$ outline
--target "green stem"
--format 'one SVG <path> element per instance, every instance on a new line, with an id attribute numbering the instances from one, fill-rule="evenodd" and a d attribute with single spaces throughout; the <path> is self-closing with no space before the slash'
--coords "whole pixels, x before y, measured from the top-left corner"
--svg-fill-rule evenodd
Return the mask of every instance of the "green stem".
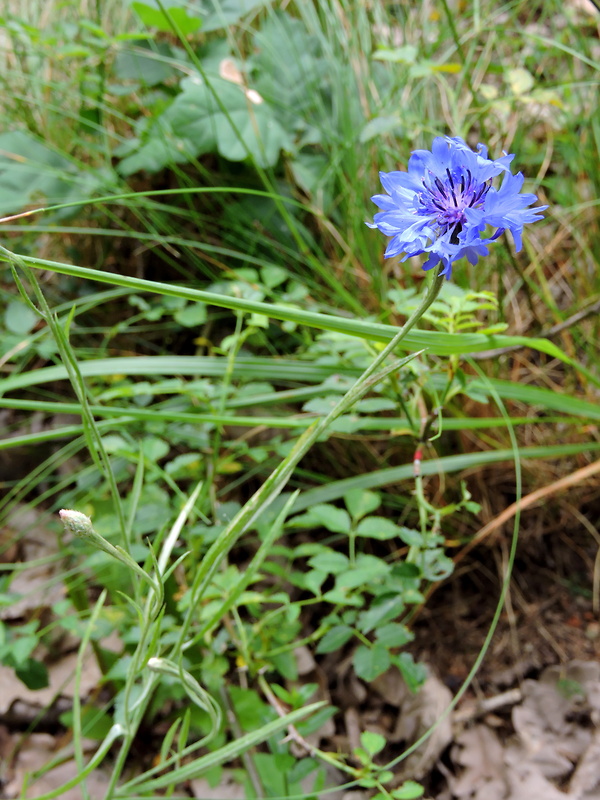
<path id="1" fill-rule="evenodd" d="M 374 360 L 328 415 L 312 425 L 300 436 L 292 450 L 267 479 L 261 487 L 237 514 L 207 552 L 197 570 L 191 594 L 190 611 L 183 622 L 175 652 L 183 645 L 192 621 L 193 611 L 201 599 L 220 562 L 237 540 L 283 489 L 297 464 L 333 421 L 344 413 L 374 384 L 383 378 L 376 372 L 414 326 L 437 297 L 445 278 L 440 274 L 442 267 L 441 263 L 435 270 L 432 283 L 422 301 L 395 336 Z M 186 649 L 196 642 L 197 636 L 184 644 Z M 390 372 L 389 366 L 385 372 Z"/>

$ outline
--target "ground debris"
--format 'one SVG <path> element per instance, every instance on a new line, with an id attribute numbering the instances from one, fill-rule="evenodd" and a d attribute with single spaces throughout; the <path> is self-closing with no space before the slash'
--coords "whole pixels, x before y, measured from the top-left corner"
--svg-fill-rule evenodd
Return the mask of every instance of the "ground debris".
<path id="1" fill-rule="evenodd" d="M 513 707 L 511 715 L 513 734 L 503 738 L 488 722 L 478 722 L 457 735 L 450 752 L 453 769 L 441 768 L 447 780 L 447 788 L 437 795 L 437 800 L 530 800 L 537 797 L 546 800 L 600 800 L 600 665 L 596 662 L 571 661 L 568 665 L 547 667 L 537 680 L 527 679 L 522 684 L 522 701 Z"/>

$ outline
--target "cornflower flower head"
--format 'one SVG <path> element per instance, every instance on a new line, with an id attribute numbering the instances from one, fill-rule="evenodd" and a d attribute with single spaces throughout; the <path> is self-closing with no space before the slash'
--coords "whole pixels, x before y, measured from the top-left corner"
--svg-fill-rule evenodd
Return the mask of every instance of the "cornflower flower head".
<path id="1" fill-rule="evenodd" d="M 540 212 L 549 206 L 529 208 L 537 199 L 536 195 L 521 193 L 524 178 L 522 173 L 512 174 L 509 166 L 514 156 L 505 153 L 497 160 L 488 159 L 486 147 L 480 144 L 475 152 L 460 137 L 435 137 L 431 150 L 415 150 L 409 159 L 407 171 L 380 172 L 381 183 L 387 194 L 378 194 L 370 198 L 381 210 L 368 225 L 391 237 L 384 255 L 390 257 L 404 254 L 402 260 L 425 253 L 429 255 L 422 269 L 429 270 L 442 262 L 440 273 L 450 279 L 453 263 L 464 257 L 475 265 L 479 257 L 488 255 L 488 246 L 506 230 L 511 232 L 517 251 L 521 250 L 523 225 L 543 218 Z M 481 237 L 488 225 L 496 229 L 490 236 Z M 493 185 L 493 178 L 503 175 L 499 189 Z"/>

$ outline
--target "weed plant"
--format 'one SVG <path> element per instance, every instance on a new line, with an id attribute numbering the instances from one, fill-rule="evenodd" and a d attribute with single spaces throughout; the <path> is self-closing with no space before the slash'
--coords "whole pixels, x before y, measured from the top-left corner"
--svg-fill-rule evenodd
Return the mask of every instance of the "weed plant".
<path id="1" fill-rule="evenodd" d="M 418 691 L 428 671 L 410 652 L 412 616 L 479 528 L 480 505 L 471 495 L 467 475 L 493 464 L 509 465 L 519 500 L 522 476 L 535 487 L 537 463 L 552 461 L 563 476 L 589 461 L 600 445 L 597 439 L 599 247 L 598 15 L 577 3 L 357 3 L 341 0 L 286 3 L 246 0 L 10 3 L 2 11 L 0 174 L 1 251 L 0 407 L 7 426 L 0 444 L 0 518 L 6 523 L 25 505 L 37 511 L 60 548 L 55 567 L 65 599 L 17 624 L 0 623 L 1 658 L 31 690 L 47 686 L 48 669 L 39 652 L 57 627 L 75 637 L 79 647 L 72 712 L 60 718 L 72 737 L 78 772 L 69 783 L 37 797 L 49 800 L 80 784 L 84 799 L 88 775 L 109 765 L 105 798 L 179 797 L 200 776 L 218 786 L 227 766 L 251 798 L 327 797 L 328 769 L 379 799 L 420 797 L 424 787 L 398 776 L 398 766 L 421 741 L 398 753 L 380 734 L 366 730 L 352 753 L 319 746 L 317 733 L 336 712 L 323 689 L 299 676 L 298 653 L 308 653 L 314 665 L 345 659 L 366 685 L 392 668 L 411 691 Z M 492 159 L 509 150 L 548 212 L 526 235 L 521 253 L 504 240 L 474 267 L 465 259 L 453 265 L 452 282 L 424 275 L 420 258 L 383 260 L 383 239 L 369 228 L 379 173 L 405 168 L 410 152 L 445 134 L 487 144 Z M 78 697 L 85 655 L 91 646 L 104 676 L 97 703 Z M 511 569 L 503 576 L 494 623 L 456 703 L 480 665 L 502 608 Z M 10 583 L 23 564 L 2 564 L 2 604 L 16 602 Z M 131 749 L 145 736 L 148 760 L 135 764 Z M 84 757 L 85 738 L 99 741 L 91 761 Z M 511 564 L 519 530 L 518 506 L 512 536 Z M 37 772 L 22 790 L 35 797 Z M 117 634 L 117 652 L 104 643 L 110 631 Z"/>

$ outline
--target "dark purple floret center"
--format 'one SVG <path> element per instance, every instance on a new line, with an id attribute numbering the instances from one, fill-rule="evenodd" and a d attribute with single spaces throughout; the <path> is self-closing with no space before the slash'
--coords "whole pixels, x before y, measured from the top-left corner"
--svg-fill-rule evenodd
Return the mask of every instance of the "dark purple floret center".
<path id="1" fill-rule="evenodd" d="M 491 185 L 491 180 L 484 182 L 475 180 L 470 170 L 455 171 L 453 175 L 448 168 L 446 174 L 443 179 L 436 175 L 430 169 L 426 176 L 422 179 L 423 191 L 418 193 L 418 214 L 430 216 L 435 215 L 442 234 L 454 227 L 453 236 L 457 236 L 466 220 L 465 209 L 481 206 Z"/>

